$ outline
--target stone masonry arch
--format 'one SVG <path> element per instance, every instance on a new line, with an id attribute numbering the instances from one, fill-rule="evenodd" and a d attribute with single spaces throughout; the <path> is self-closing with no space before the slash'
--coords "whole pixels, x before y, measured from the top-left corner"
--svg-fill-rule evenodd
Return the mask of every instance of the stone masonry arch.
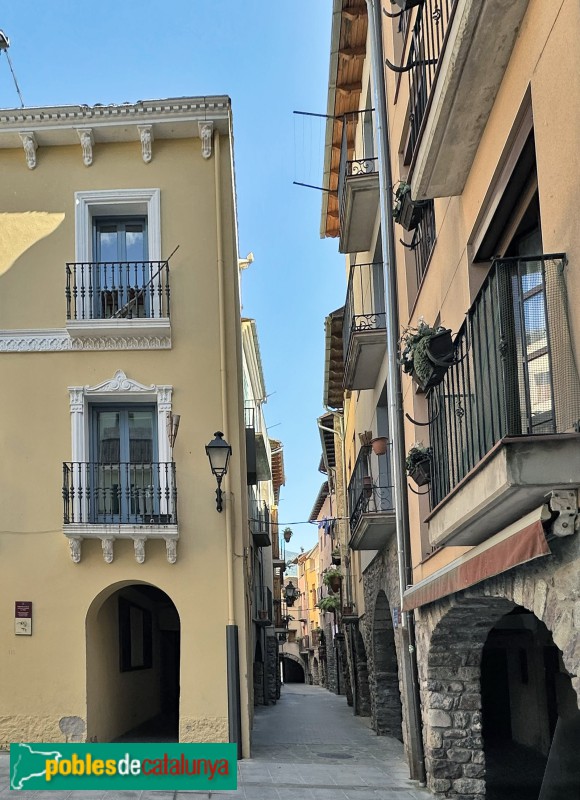
<path id="1" fill-rule="evenodd" d="M 372 631 L 372 663 L 370 673 L 371 703 L 371 714 L 373 727 L 378 735 L 390 735 L 402 740 L 402 712 L 394 632 L 388 599 L 384 591 L 380 590 L 377 595 L 374 609 Z"/>
<path id="2" fill-rule="evenodd" d="M 485 796 L 485 762 L 482 732 L 481 697 L 481 656 L 488 634 L 500 618 L 519 606 L 534 614 L 546 626 L 562 655 L 563 663 L 571 678 L 578 703 L 579 687 L 580 639 L 574 622 L 578 590 L 566 585 L 570 579 L 577 588 L 577 574 L 564 564 L 559 581 L 544 563 L 540 562 L 520 569 L 512 574 L 505 573 L 470 589 L 419 610 L 417 631 L 427 777 L 429 788 L 440 797 L 460 797 L 464 800 L 482 800 Z"/>

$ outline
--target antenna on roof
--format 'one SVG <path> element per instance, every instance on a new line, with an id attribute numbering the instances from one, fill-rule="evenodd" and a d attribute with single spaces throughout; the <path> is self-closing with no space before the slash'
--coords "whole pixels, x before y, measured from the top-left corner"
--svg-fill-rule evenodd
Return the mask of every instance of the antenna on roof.
<path id="1" fill-rule="evenodd" d="M 15 86 L 17 92 L 19 97 L 22 109 L 25 106 L 19 86 L 16 77 L 10 57 L 8 53 L 8 49 L 10 46 L 10 41 L 8 37 L 4 32 L 5 31 L 0 30 L 0 53 L 5 52 L 6 56 Z"/>

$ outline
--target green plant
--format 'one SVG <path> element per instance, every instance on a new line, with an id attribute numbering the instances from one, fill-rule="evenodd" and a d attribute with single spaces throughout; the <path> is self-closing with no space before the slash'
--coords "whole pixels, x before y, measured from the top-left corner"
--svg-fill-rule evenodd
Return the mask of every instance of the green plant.
<path id="1" fill-rule="evenodd" d="M 405 466 L 408 474 L 420 463 L 431 458 L 432 454 L 432 448 L 429 446 L 424 446 L 422 442 L 415 442 L 408 452 L 406 458 Z"/>
<path id="2" fill-rule="evenodd" d="M 405 329 L 401 337 L 401 349 L 400 362 L 405 372 L 410 375 L 414 370 L 418 375 L 420 368 L 424 370 L 429 361 L 426 350 L 429 340 L 436 334 L 443 330 L 442 326 L 434 328 L 427 323 L 421 318 L 417 327 L 410 326 Z"/>
<path id="3" fill-rule="evenodd" d="M 329 595 L 323 598 L 316 604 L 318 608 L 322 611 L 329 612 L 333 612 L 337 610 L 340 606 L 340 602 L 339 598 L 335 595 Z"/>
<path id="4" fill-rule="evenodd" d="M 411 191 L 411 185 L 401 180 L 394 194 L 395 198 L 392 209 L 392 215 L 396 222 L 399 218 L 403 202 L 405 195 Z"/>
<path id="5" fill-rule="evenodd" d="M 332 583 L 334 583 L 335 579 L 342 579 L 343 575 L 342 571 L 336 566 L 331 566 L 324 572 L 323 577 L 323 581 L 326 586 L 331 586 Z"/>

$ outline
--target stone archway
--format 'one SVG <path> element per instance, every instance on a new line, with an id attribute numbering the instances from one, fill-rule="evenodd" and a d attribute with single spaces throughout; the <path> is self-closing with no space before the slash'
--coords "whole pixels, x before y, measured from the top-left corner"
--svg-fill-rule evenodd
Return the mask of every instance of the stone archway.
<path id="1" fill-rule="evenodd" d="M 284 683 L 305 683 L 306 681 L 304 663 L 301 658 L 290 653 L 284 652 L 283 655 L 283 667 Z"/>
<path id="2" fill-rule="evenodd" d="M 318 660 L 315 656 L 312 661 L 312 681 L 314 685 L 320 685 L 319 664 Z"/>
<path id="3" fill-rule="evenodd" d="M 355 660 L 354 669 L 357 692 L 357 707 L 356 712 L 358 715 L 367 717 L 371 715 L 371 699 L 369 687 L 367 657 L 363 639 L 360 631 L 357 626 L 354 636 L 354 652 Z"/>
<path id="4" fill-rule="evenodd" d="M 123 581 L 108 587 L 95 598 L 89 607 L 86 618 L 87 674 L 87 739 L 101 742 L 122 741 L 178 741 L 179 714 L 180 636 L 180 621 L 178 612 L 171 598 L 157 587 L 140 581 Z"/>
<path id="5" fill-rule="evenodd" d="M 456 596 L 444 606 L 440 604 L 428 612 L 433 623 L 427 657 L 420 660 L 427 778 L 429 788 L 443 797 L 479 800 L 488 797 L 537 798 L 555 725 L 548 718 L 559 704 L 547 697 L 556 673 L 566 680 L 559 699 L 567 714 L 577 700 L 565 664 L 565 653 L 557 648 L 548 627 L 534 613 L 534 592 L 527 593 L 529 609 L 516 603 L 506 588 L 506 596 L 492 596 L 488 589 L 484 595 L 471 590 Z M 541 771 L 534 776 L 532 772 L 538 768 L 538 760 L 520 750 L 522 746 L 534 746 L 545 753 Z M 551 609 L 555 619 L 561 619 L 565 611 Z M 508 788 L 510 776 L 518 790 Z M 497 579 L 495 591 L 499 593 L 501 579 Z M 569 796 L 559 791 L 557 796 L 563 799 Z"/>
<path id="6" fill-rule="evenodd" d="M 372 664 L 370 688 L 372 726 L 378 735 L 391 735 L 402 741 L 402 709 L 399 685 L 398 666 L 393 626 L 388 599 L 382 589 L 377 595 L 373 617 L 372 640 Z"/>

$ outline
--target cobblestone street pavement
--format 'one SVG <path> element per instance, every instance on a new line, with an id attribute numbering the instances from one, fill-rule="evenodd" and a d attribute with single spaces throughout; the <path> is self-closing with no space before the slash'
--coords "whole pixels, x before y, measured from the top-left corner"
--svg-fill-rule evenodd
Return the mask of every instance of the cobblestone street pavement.
<path id="1" fill-rule="evenodd" d="M 409 780 L 401 743 L 389 737 L 377 737 L 364 719 L 354 717 L 344 697 L 338 697 L 319 687 L 295 684 L 283 687 L 282 696 L 277 705 L 257 709 L 254 722 L 252 758 L 240 762 L 237 792 L 214 792 L 215 800 L 296 800 L 428 800 L 432 795 Z M 72 791 L 67 793 L 53 792 L 9 792 L 8 787 L 8 754 L 0 754 L 0 800 L 39 800 L 46 798 L 53 800 L 97 800 L 102 797 L 118 800 L 184 800 L 189 797 L 208 797 L 208 792 L 137 792 L 133 791 L 109 793 Z"/>

